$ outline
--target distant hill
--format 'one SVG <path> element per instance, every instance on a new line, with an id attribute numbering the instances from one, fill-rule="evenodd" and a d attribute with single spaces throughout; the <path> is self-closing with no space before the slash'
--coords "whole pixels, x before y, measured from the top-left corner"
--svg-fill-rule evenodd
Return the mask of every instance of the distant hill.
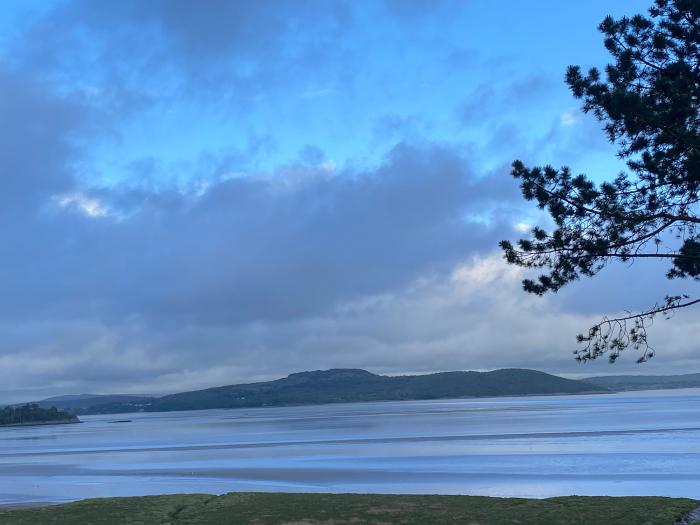
<path id="1" fill-rule="evenodd" d="M 637 390 L 670 389 L 700 387 L 700 373 L 663 376 L 637 376 L 633 375 L 603 376 L 586 378 L 583 381 L 609 389 L 618 391 Z"/>
<path id="2" fill-rule="evenodd" d="M 54 406 L 60 410 L 65 410 L 77 415 L 92 413 L 111 413 L 109 412 L 100 412 L 103 410 L 109 410 L 110 406 L 115 405 L 120 407 L 120 410 L 127 407 L 132 407 L 127 411 L 136 411 L 140 410 L 144 403 L 152 401 L 154 397 L 122 394 L 110 394 L 106 395 L 86 394 L 80 394 L 78 395 L 69 395 L 52 397 L 36 402 L 36 404 L 43 408 L 49 408 Z"/>
<path id="3" fill-rule="evenodd" d="M 112 413 L 142 411 L 155 412 L 164 411 L 275 406 L 398 400 L 414 400 L 471 397 L 481 397 L 550 394 L 574 394 L 600 392 L 606 389 L 585 382 L 567 379 L 537 371 L 524 369 L 506 369 L 489 372 L 450 372 L 412 376 L 382 376 L 358 369 L 330 369 L 332 370 L 294 373 L 285 378 L 267 382 L 225 386 L 169 395 L 159 398 L 133 400 L 93 405 L 88 413 Z"/>

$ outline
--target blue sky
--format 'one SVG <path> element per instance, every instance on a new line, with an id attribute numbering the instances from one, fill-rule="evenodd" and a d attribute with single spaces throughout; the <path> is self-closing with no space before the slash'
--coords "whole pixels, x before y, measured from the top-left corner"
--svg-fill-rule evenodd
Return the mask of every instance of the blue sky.
<path id="1" fill-rule="evenodd" d="M 577 283 L 556 297 L 532 298 L 519 291 L 523 273 L 502 264 L 496 243 L 545 218 L 521 199 L 507 169 L 512 160 L 569 166 L 603 180 L 623 168 L 594 119 L 582 114 L 562 81 L 567 65 L 603 66 L 608 59 L 596 26 L 607 15 L 635 14 L 649 7 L 641 1 L 571 3 L 401 0 L 321 1 L 151 0 L 147 2 L 74 0 L 47 2 L 6 1 L 0 20 L 0 111 L 6 138 L 0 146 L 2 205 L 0 237 L 9 254 L 0 281 L 7 302 L 0 310 L 0 365 L 15 372 L 0 394 L 10 400 L 56 393 L 91 391 L 169 392 L 175 384 L 193 388 L 282 375 L 296 370 L 350 366 L 386 373 L 525 366 L 571 375 L 639 370 L 624 362 L 613 371 L 602 362 L 581 370 L 569 357 L 574 335 L 605 313 L 651 305 L 670 290 L 658 265 L 612 269 L 596 280 Z M 697 327 L 690 317 L 658 331 L 668 348 L 644 372 L 671 372 L 697 365 L 687 334 Z"/>
<path id="2" fill-rule="evenodd" d="M 152 9 L 118 8 L 118 3 L 105 2 L 82 9 L 69 2 L 38 3 L 32 8 L 22 1 L 3 13 L 3 25 L 11 30 L 2 45 L 7 62 L 24 61 L 23 67 L 38 68 L 58 92 L 71 93 L 110 116 L 108 137 L 90 144 L 85 160 L 86 181 L 137 182 L 130 163 L 151 159 L 163 164 L 162 183 L 169 183 L 177 170 L 170 167 L 204 154 L 235 151 L 242 156 L 236 167 L 242 170 L 267 169 L 298 160 L 311 148 L 334 165 L 372 166 L 398 141 L 425 140 L 488 145 L 499 132 L 520 133 L 528 142 L 544 136 L 566 113 L 575 115 L 576 105 L 562 81 L 567 64 L 600 65 L 607 59 L 596 26 L 604 12 L 616 15 L 643 10 L 645 2 L 598 2 L 574 6 L 551 1 L 529 5 L 513 1 L 500 9 L 488 2 L 409 2 L 303 3 L 283 9 L 278 21 L 270 12 L 285 2 L 267 3 L 245 19 L 253 28 L 239 37 L 226 38 L 230 22 L 214 23 L 223 13 L 232 17 L 256 9 L 230 7 L 231 2 L 211 2 L 207 13 L 191 14 L 195 9 L 190 2 L 143 3 Z M 490 151 L 482 161 L 497 164 Z M 176 11 L 169 17 L 162 16 L 158 9 Z M 73 33 L 64 26 L 78 25 Z"/>

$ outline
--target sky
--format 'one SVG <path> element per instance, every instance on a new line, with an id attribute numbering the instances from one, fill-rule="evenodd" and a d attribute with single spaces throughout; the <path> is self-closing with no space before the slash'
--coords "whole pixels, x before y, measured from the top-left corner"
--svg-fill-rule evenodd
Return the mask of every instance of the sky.
<path id="1" fill-rule="evenodd" d="M 504 265 L 498 240 L 518 238 L 533 224 L 547 225 L 547 219 L 522 198 L 508 170 L 512 160 L 566 166 L 602 181 L 624 169 L 596 120 L 582 113 L 563 81 L 567 65 L 604 66 L 608 58 L 596 26 L 605 17 L 642 13 L 650 3 L 635 0 L 574 2 L 491 2 L 484 0 L 259 0 L 40 1 L 7 0 L 0 15 L 0 350 L 0 400 L 11 402 L 69 393 L 162 393 L 280 377 L 296 371 L 349 366 L 387 374 L 525 367 L 576 377 L 599 374 L 700 372 L 697 313 L 687 312 L 657 323 L 650 335 L 658 356 L 640 367 L 632 350 L 613 366 L 602 360 L 584 365 L 574 362 L 575 336 L 603 316 L 653 305 L 671 291 L 693 292 L 691 284 L 666 282 L 664 263 L 617 265 L 548 297 L 533 297 L 521 291 L 522 270 Z"/>

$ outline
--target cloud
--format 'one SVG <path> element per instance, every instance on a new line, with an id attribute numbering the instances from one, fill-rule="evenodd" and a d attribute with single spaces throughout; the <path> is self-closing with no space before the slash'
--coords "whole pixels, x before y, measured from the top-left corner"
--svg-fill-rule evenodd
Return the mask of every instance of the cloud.
<path id="1" fill-rule="evenodd" d="M 575 124 L 579 121 L 579 116 L 576 111 L 568 110 L 561 114 L 560 123 L 565 126 L 571 126 Z"/>
<path id="2" fill-rule="evenodd" d="M 99 199 L 88 197 L 81 193 L 69 193 L 54 196 L 54 200 L 60 207 L 67 208 L 73 208 L 90 217 L 104 217 L 109 213 L 102 205 Z"/>
<path id="3" fill-rule="evenodd" d="M 58 205 L 51 211 L 39 201 L 32 210 L 23 210 L 23 229 L 2 231 L 0 242 L 17 248 L 5 262 L 0 282 L 5 300 L 0 308 L 5 334 L 0 352 L 8 371 L 29 359 L 41 364 L 16 373 L 14 386 L 24 392 L 52 377 L 54 389 L 65 380 L 77 388 L 80 367 L 95 379 L 109 374 L 115 384 L 127 377 L 137 386 L 143 373 L 127 374 L 143 360 L 159 364 L 154 377 L 206 362 L 202 354 L 209 355 L 209 367 L 229 351 L 244 360 L 246 351 L 213 343 L 211 334 L 224 334 L 222 340 L 234 345 L 233 334 L 252 334 L 259 325 L 274 326 L 271 332 L 284 333 L 284 326 L 323 316 L 343 305 L 403 288 L 426 274 L 444 274 L 471 252 L 491 247 L 494 233 L 506 228 L 496 223 L 490 226 L 465 219 L 465 210 L 476 212 L 492 197 L 481 193 L 468 161 L 448 146 L 403 144 L 394 148 L 376 169 L 357 172 L 328 170 L 325 165 L 290 164 L 274 172 L 219 179 L 197 192 L 106 189 L 76 191 L 65 181 L 60 192 L 43 198 Z M 54 163 L 69 172 L 71 154 L 64 152 Z M 322 159 L 320 152 L 309 149 L 304 156 Z M 33 141 L 35 136 L 29 132 L 23 139 Z"/>
<path id="4" fill-rule="evenodd" d="M 87 129 L 91 116 L 88 108 L 69 98 L 56 96 L 47 91 L 46 87 L 27 76 L 0 69 L 0 113 L 3 119 L 3 127 L 7 130 L 0 144 L 0 165 L 2 169 L 2 190 L 0 194 L 0 201 L 4 210 L 35 206 L 49 195 L 70 188 L 73 183 L 73 175 L 69 168 L 69 163 L 76 159 L 76 150 L 73 141 L 78 140 Z"/>
<path id="5" fill-rule="evenodd" d="M 325 166 L 288 165 L 275 173 L 229 178 L 211 184 L 197 193 L 100 191 L 97 196 L 87 192 L 65 192 L 52 197 L 59 205 L 49 225 L 35 224 L 34 237 L 40 240 L 32 249 L 30 258 L 18 257 L 13 266 L 12 282 L 24 273 L 37 276 L 31 296 L 23 293 L 6 315 L 39 315 L 47 307 L 52 315 L 97 315 L 103 318 L 138 316 L 158 322 L 194 321 L 223 323 L 292 318 L 314 314 L 342 301 L 398 287 L 426 272 L 444 271 L 469 252 L 491 245 L 493 232 L 502 227 L 475 224 L 464 218 L 466 210 L 478 213 L 488 196 L 480 192 L 467 161 L 448 147 L 402 145 L 394 149 L 377 169 L 358 173 L 329 171 Z M 44 275 L 40 269 L 50 260 L 53 271 Z M 70 285 L 55 276 L 70 276 Z"/>
<path id="6" fill-rule="evenodd" d="M 233 2 L 225 0 L 209 0 L 194 10 L 191 3 L 183 0 L 156 0 L 149 2 L 126 2 L 107 0 L 97 3 L 85 0 L 57 3 L 29 26 L 28 32 L 17 41 L 17 60 L 26 66 L 40 71 L 59 83 L 83 87 L 87 80 L 89 91 L 115 97 L 114 102 L 122 104 L 126 98 L 139 109 L 141 103 L 173 95 L 173 87 L 211 94 L 221 90 L 221 81 L 239 91 L 290 73 L 290 67 L 310 61 L 329 60 L 334 46 L 327 45 L 351 22 L 352 11 L 346 2 L 267 0 L 256 2 Z M 155 90 L 169 86 L 170 94 Z"/>
<path id="7" fill-rule="evenodd" d="M 463 39 L 464 3 L 279 1 L 239 2 L 212 0 L 195 10 L 184 0 L 137 2 L 74 0 L 46 5 L 0 42 L 7 59 L 0 69 L 0 113 L 7 133 L 0 145 L 0 244 L 4 247 L 0 276 L 0 361 L 5 379 L 0 396 L 11 401 L 79 391 L 165 392 L 277 376 L 300 369 L 353 366 L 389 373 L 523 366 L 572 373 L 571 337 L 606 313 L 657 300 L 668 287 L 658 267 L 640 266 L 638 274 L 619 266 L 544 299 L 520 292 L 521 271 L 504 265 L 495 246 L 543 219 L 521 197 L 509 167 L 512 158 L 572 164 L 611 155 L 598 123 L 582 115 L 560 120 L 568 104 L 553 100 L 558 80 L 538 69 L 518 70 L 517 61 L 470 47 L 482 37 Z M 678 316 L 673 333 L 662 327 L 669 370 L 691 364 L 693 318 Z"/>
<path id="8" fill-rule="evenodd" d="M 298 160 L 269 171 L 251 171 L 232 177 L 237 159 L 226 154 L 210 156 L 196 168 L 214 175 L 205 186 L 88 187 L 74 176 L 78 148 L 67 139 L 84 136 L 91 127 L 90 110 L 41 90 L 40 83 L 19 93 L 17 79 L 7 78 L 4 92 L 14 97 L 18 131 L 9 142 L 0 146 L 0 154 L 32 183 L 13 189 L 25 206 L 6 208 L 0 240 L 9 249 L 0 277 L 4 300 L 0 306 L 0 360 L 10 380 L 3 387 L 7 400 L 63 391 L 173 391 L 173 385 L 193 388 L 260 377 L 267 378 L 304 368 L 355 366 L 382 372 L 419 372 L 440 369 L 522 366 L 567 370 L 569 359 L 566 349 L 572 335 L 597 319 L 599 310 L 587 307 L 601 290 L 574 288 L 574 295 L 541 301 L 520 292 L 520 271 L 505 266 L 493 251 L 498 239 L 511 237 L 513 227 L 526 211 L 505 168 L 479 174 L 469 159 L 470 147 L 426 142 L 396 145 L 375 168 L 328 168 L 322 149 L 307 147 Z M 23 123 L 31 107 L 43 108 L 33 119 L 37 126 Z"/>
<path id="9" fill-rule="evenodd" d="M 375 341 L 360 354 L 349 348 L 371 334 L 333 335 L 336 311 L 344 318 L 359 305 L 396 294 L 429 275 L 448 275 L 468 254 L 491 249 L 494 240 L 509 229 L 506 223 L 470 220 L 466 213 L 485 214 L 499 194 L 484 176 L 476 177 L 469 160 L 452 146 L 436 144 L 400 144 L 376 167 L 362 170 L 328 168 L 319 149 L 305 149 L 302 162 L 281 166 L 272 172 L 249 172 L 241 177 L 214 177 L 197 190 L 121 186 L 92 188 L 76 177 L 81 139 L 94 130 L 91 110 L 69 99 L 54 96 L 40 83 L 26 83 L 8 73 L 0 85 L 12 105 L 15 134 L 0 146 L 3 168 L 12 167 L 3 183 L 19 205 L 4 207 L 0 242 L 8 249 L 0 276 L 3 301 L 0 307 L 0 361 L 8 379 L 2 388 L 8 401 L 60 391 L 91 390 L 171 391 L 174 381 L 195 386 L 250 377 L 256 365 L 264 376 L 284 372 L 302 354 L 309 367 L 350 362 L 343 354 L 359 356 L 380 348 Z M 234 159 L 224 155 L 210 159 L 200 167 L 215 173 L 229 173 Z M 366 363 L 387 368 L 389 361 L 379 357 Z"/>
<path id="10" fill-rule="evenodd" d="M 361 367 L 380 373 L 424 373 L 438 370 L 483 369 L 518 366 L 577 376 L 610 373 L 640 372 L 633 355 L 624 356 L 613 369 L 603 361 L 576 366 L 570 351 L 575 348 L 574 335 L 597 320 L 597 314 L 569 312 L 554 296 L 542 298 L 520 293 L 518 288 L 523 271 L 506 265 L 495 252 L 465 258 L 448 272 L 429 273 L 393 290 L 341 302 L 314 315 L 283 320 L 272 319 L 234 324 L 179 323 L 162 328 L 135 318 L 108 323 L 100 320 L 61 322 L 31 320 L 21 325 L 0 325 L 5 341 L 0 364 L 7 373 L 0 398 L 29 399 L 61 391 L 117 391 L 161 393 L 230 383 L 270 379 L 298 370 L 337 367 Z M 683 315 L 671 322 L 661 322 L 653 329 L 659 355 L 642 369 L 647 373 L 666 373 L 693 361 L 696 349 L 692 335 L 699 325 L 692 315 Z M 18 345 L 8 353 L 8 340 Z"/>

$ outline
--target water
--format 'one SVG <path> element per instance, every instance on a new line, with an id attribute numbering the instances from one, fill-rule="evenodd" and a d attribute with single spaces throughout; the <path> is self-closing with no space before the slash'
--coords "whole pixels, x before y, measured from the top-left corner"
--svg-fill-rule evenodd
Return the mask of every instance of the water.
<path id="1" fill-rule="evenodd" d="M 544 497 L 575 494 L 596 495 L 658 495 L 700 498 L 700 389 L 603 395 L 394 402 L 254 409 L 222 410 L 82 417 L 84 424 L 0 429 L 0 504 L 31 502 L 55 502 L 94 497 L 186 492 L 287 491 L 471 494 L 499 496 Z M 109 423 L 127 417 L 131 423 Z"/>

